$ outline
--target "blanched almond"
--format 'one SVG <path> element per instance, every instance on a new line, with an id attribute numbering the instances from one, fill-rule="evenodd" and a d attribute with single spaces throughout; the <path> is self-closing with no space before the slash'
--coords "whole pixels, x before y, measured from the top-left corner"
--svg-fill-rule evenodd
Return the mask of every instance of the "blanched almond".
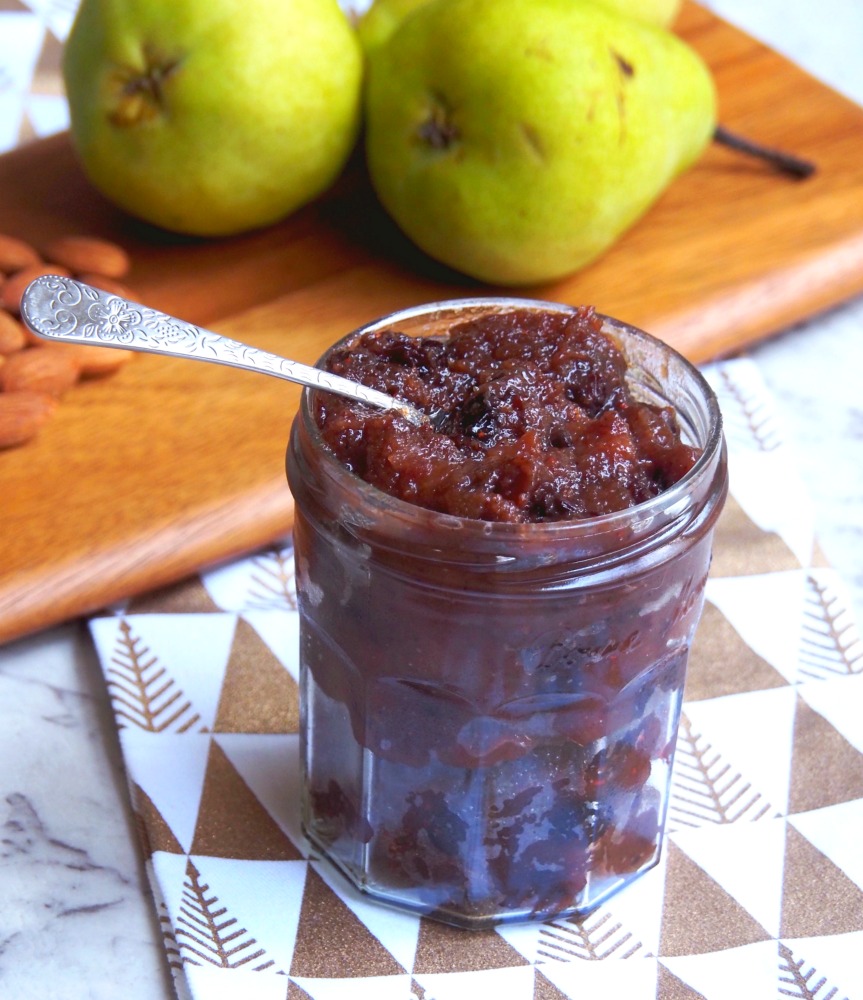
<path id="1" fill-rule="evenodd" d="M 0 271 L 7 274 L 42 263 L 42 259 L 37 250 L 25 241 L 9 235 L 0 234 Z"/>
<path id="2" fill-rule="evenodd" d="M 0 448 L 8 448 L 23 444 L 34 437 L 50 417 L 57 405 L 56 400 L 50 396 L 30 391 L 0 392 Z"/>
<path id="3" fill-rule="evenodd" d="M 11 354 L 24 348 L 28 341 L 27 333 L 23 325 L 4 309 L 0 309 L 0 356 Z"/>
<path id="4" fill-rule="evenodd" d="M 31 347 L 8 356 L 5 363 L 0 370 L 0 388 L 5 392 L 27 391 L 44 393 L 50 396 L 59 397 L 76 383 L 80 374 L 80 366 L 73 357 L 49 345 Z"/>
<path id="5" fill-rule="evenodd" d="M 54 239 L 45 249 L 45 260 L 59 264 L 73 273 L 92 273 L 111 278 L 123 278 L 130 269 L 130 258 L 126 251 L 118 245 L 109 241 L 94 237 L 70 235 Z"/>
<path id="6" fill-rule="evenodd" d="M 0 292 L 2 299 L 2 306 L 17 316 L 20 312 L 20 300 L 27 286 L 34 280 L 42 275 L 51 274 L 67 277 L 71 276 L 69 270 L 58 265 L 53 266 L 41 264 L 27 267 L 17 271 L 9 277 Z"/>

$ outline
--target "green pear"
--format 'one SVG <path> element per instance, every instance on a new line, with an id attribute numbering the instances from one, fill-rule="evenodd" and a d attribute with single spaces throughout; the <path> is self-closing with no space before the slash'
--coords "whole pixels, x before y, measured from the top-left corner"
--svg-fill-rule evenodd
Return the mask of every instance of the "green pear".
<path id="1" fill-rule="evenodd" d="M 357 138 L 361 107 L 362 53 L 355 32 L 335 0 L 260 0 L 247 4 L 234 0 L 83 0 L 65 46 L 63 67 L 74 147 L 91 182 L 108 198 L 132 214 L 168 230 L 203 236 L 225 235 L 263 226 L 282 218 L 322 192 L 338 176 Z"/>
<path id="2" fill-rule="evenodd" d="M 682 0 L 596 0 L 609 8 L 613 9 L 622 14 L 647 23 L 669 28 L 677 18 L 682 4 Z"/>
<path id="3" fill-rule="evenodd" d="M 375 0 L 360 18 L 357 24 L 357 32 L 364 51 L 368 52 L 387 40 L 406 16 L 416 9 L 426 4 L 430 0 Z"/>
<path id="4" fill-rule="evenodd" d="M 694 51 L 668 31 L 625 18 L 587 0 L 434 0 L 407 17 L 387 42 L 370 52 L 366 93 L 366 154 L 371 180 L 383 206 L 410 239 L 432 257 L 472 277 L 498 285 L 532 284 L 561 278 L 594 260 L 645 212 L 678 174 L 695 162 L 711 139 L 715 125 L 715 90 L 709 70 Z"/>
<path id="5" fill-rule="evenodd" d="M 430 0 L 375 0 L 358 21 L 357 29 L 363 49 L 367 52 L 381 44 L 387 39 L 406 16 L 419 7 L 424 6 Z M 667 27 L 675 21 L 683 0 L 594 0 L 620 13 L 645 22 Z"/>

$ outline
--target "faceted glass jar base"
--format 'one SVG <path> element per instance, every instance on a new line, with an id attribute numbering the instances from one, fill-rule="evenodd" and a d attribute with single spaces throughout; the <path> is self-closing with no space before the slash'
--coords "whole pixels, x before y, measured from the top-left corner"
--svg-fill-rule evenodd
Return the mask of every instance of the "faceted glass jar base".
<path id="1" fill-rule="evenodd" d="M 345 705 L 328 697 L 309 676 L 305 678 L 309 715 L 316 723 L 305 734 L 304 827 L 309 839 L 359 890 L 383 902 L 466 928 L 478 929 L 501 923 L 586 913 L 658 863 L 680 698 L 680 686 L 663 690 L 653 669 L 642 688 L 640 712 L 617 730 L 583 746 L 564 738 L 538 743 L 522 754 L 480 767 L 460 767 L 430 759 L 421 763 L 377 755 L 356 742 Z M 658 672 L 668 679 L 683 674 L 674 659 Z"/>

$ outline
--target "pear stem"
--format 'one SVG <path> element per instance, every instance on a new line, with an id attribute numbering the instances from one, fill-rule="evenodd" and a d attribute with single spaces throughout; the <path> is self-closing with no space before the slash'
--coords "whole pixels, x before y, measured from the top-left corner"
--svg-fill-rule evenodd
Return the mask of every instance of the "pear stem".
<path id="1" fill-rule="evenodd" d="M 717 125 L 713 137 L 714 141 L 735 151 L 761 159 L 769 163 L 781 172 L 798 179 L 804 179 L 812 175 L 817 169 L 815 163 L 778 149 L 765 146 L 750 140 L 731 131 L 722 125 Z"/>

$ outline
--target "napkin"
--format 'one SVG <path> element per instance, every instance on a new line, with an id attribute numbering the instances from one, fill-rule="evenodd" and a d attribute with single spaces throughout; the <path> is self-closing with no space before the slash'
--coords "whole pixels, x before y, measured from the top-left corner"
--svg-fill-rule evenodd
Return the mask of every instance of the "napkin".
<path id="1" fill-rule="evenodd" d="M 818 551 L 810 506 L 757 366 L 743 358 L 704 369 L 722 405 L 728 443 L 731 494 L 717 528 L 704 614 L 693 646 L 676 754 L 665 848 L 659 865 L 583 919 L 565 918 L 469 932 L 384 907 L 355 892 L 305 840 L 298 819 L 298 619 L 290 539 L 164 590 L 131 600 L 90 622 L 121 743 L 146 868 L 178 997 L 199 1000 L 468 1000 L 482 995 L 507 1000 L 562 1000 L 590 996 L 672 1000 L 789 997 L 843 1000 L 863 998 L 863 649 L 842 582 Z"/>

